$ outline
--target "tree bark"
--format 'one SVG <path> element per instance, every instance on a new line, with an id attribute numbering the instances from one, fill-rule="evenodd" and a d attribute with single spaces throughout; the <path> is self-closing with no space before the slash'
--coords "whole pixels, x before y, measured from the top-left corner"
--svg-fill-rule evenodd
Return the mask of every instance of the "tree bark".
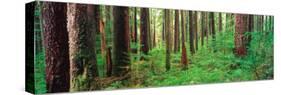
<path id="1" fill-rule="evenodd" d="M 194 35 L 194 31 L 193 27 L 194 29 L 193 22 L 193 14 L 192 13 L 194 12 L 190 11 L 189 12 L 189 35 L 190 47 L 190 51 L 192 55 L 195 53 L 194 46 L 194 37 L 193 39 Z"/>
<path id="2" fill-rule="evenodd" d="M 113 40 L 114 38 L 113 47 L 113 76 L 115 76 L 119 77 L 127 74 L 130 70 L 130 52 L 129 54 L 130 46 L 130 42 L 129 23 L 129 8 L 127 7 L 119 7 L 115 6 L 113 11 L 114 19 L 114 31 Z"/>
<path id="3" fill-rule="evenodd" d="M 98 29 L 99 24 L 97 20 L 97 18 L 98 6 L 89 5 L 81 4 L 75 4 L 71 3 L 73 4 L 68 4 L 68 9 L 67 13 L 68 17 L 67 19 L 68 21 L 69 43 L 70 58 L 70 62 L 71 84 L 70 91 L 85 91 L 90 90 L 91 87 L 92 89 L 92 83 L 94 79 L 94 78 L 98 76 L 98 72 L 97 68 L 95 46 L 95 38 L 96 34 L 99 30 Z M 98 87 L 94 87 L 94 89 L 98 89 Z"/>
<path id="4" fill-rule="evenodd" d="M 135 32 L 134 35 L 134 42 L 137 43 L 138 36 L 137 38 L 138 34 L 137 36 L 137 8 L 135 8 L 134 13 L 134 22 L 135 20 L 134 25 Z M 137 49 L 136 52 L 137 54 Z"/>
<path id="5" fill-rule="evenodd" d="M 170 69 L 170 53 L 171 49 L 170 51 L 171 47 L 171 38 L 170 40 L 171 32 L 170 17 L 170 11 L 167 9 L 165 9 L 165 23 L 166 21 L 165 26 L 165 32 L 166 36 L 165 34 L 166 38 L 165 36 L 166 40 L 166 71 L 169 71 Z"/>
<path id="6" fill-rule="evenodd" d="M 140 40 L 141 46 L 141 51 L 145 54 L 147 54 L 149 50 L 148 37 L 149 36 L 148 33 L 148 26 L 149 22 L 148 21 L 148 16 L 147 18 L 148 14 L 148 9 L 146 8 L 141 8 L 141 15 L 140 19 L 141 17 L 140 22 L 141 22 L 140 27 L 140 35 L 141 33 L 140 37 L 141 36 Z"/>
<path id="7" fill-rule="evenodd" d="M 182 50 L 181 57 L 181 62 L 183 66 L 183 68 L 186 68 L 188 63 L 187 57 L 187 53 L 185 43 L 185 25 L 184 20 L 185 22 L 184 17 L 184 11 L 181 11 L 181 19 L 182 25 L 181 23 L 182 27 L 181 26 L 182 30 L 181 28 L 182 32 L 181 30 L 182 34 L 182 39 L 181 37 L 182 43 L 182 48 L 181 46 Z"/>
<path id="8" fill-rule="evenodd" d="M 222 32 L 222 13 L 219 13 L 219 18 L 218 16 L 219 20 L 219 32 Z"/>
<path id="9" fill-rule="evenodd" d="M 194 13 L 194 30 L 195 36 L 194 34 L 195 38 L 195 51 L 199 50 L 198 49 L 198 22 L 197 15 L 198 17 L 196 10 Z"/>
<path id="10" fill-rule="evenodd" d="M 215 44 L 216 37 L 215 26 L 214 16 L 214 12 L 211 12 L 210 15 L 210 23 L 212 38 L 212 47 L 214 52 L 216 52 L 216 47 L 215 46 L 216 42 Z"/>
<path id="11" fill-rule="evenodd" d="M 205 13 L 203 12 L 201 12 L 201 46 L 203 49 L 204 43 L 205 29 L 205 18 L 204 20 Z"/>
<path id="12" fill-rule="evenodd" d="M 45 59 L 46 63 L 46 78 L 47 92 L 51 93 L 56 92 L 68 92 L 69 90 L 69 85 L 70 81 L 69 76 L 69 65 L 70 67 L 69 60 L 68 39 L 66 20 L 66 9 L 67 7 L 65 3 L 44 2 L 43 5 L 43 9 L 42 13 L 43 17 L 43 25 L 44 35 L 43 33 L 44 39 L 45 49 L 46 55 Z"/>
<path id="13" fill-rule="evenodd" d="M 174 22 L 175 26 L 174 30 L 175 28 L 174 39 L 174 51 L 175 53 L 179 51 L 180 44 L 179 43 L 179 11 L 177 10 L 175 10 L 175 24 Z"/>
<path id="14" fill-rule="evenodd" d="M 235 31 L 235 37 L 234 35 L 235 41 L 235 54 L 238 56 L 245 56 L 247 52 L 246 53 L 245 38 L 244 34 L 247 30 L 245 29 L 247 29 L 246 22 L 247 15 L 241 14 L 237 14 L 235 20 L 236 18 Z"/>

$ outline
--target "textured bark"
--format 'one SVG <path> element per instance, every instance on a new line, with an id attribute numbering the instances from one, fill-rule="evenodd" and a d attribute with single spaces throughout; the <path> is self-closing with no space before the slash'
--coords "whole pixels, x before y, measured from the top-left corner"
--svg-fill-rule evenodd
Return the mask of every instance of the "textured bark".
<path id="1" fill-rule="evenodd" d="M 98 22 L 95 17 L 96 16 L 97 8 L 98 6 L 87 5 L 83 4 L 68 4 L 67 18 L 68 22 L 69 41 L 70 61 L 70 72 L 71 76 L 70 91 L 85 91 L 90 90 L 92 82 L 93 82 L 94 78 L 98 76 L 98 74 L 95 51 L 95 38 L 97 30 L 98 24 Z M 94 90 L 98 88 L 94 86 Z"/>
<path id="2" fill-rule="evenodd" d="M 245 56 L 247 52 L 246 53 L 245 38 L 244 34 L 247 30 L 246 31 L 247 27 L 246 23 L 247 17 L 247 15 L 239 14 L 237 14 L 235 20 L 236 18 L 235 29 L 235 54 L 238 56 Z"/>
<path id="3" fill-rule="evenodd" d="M 44 2 L 43 5 L 43 12 L 42 10 L 43 20 L 44 38 L 46 57 L 46 76 L 47 92 L 51 93 L 54 92 L 68 92 L 69 90 L 69 58 L 68 41 L 66 19 L 66 4 L 64 3 L 60 3 Z"/>
<path id="4" fill-rule="evenodd" d="M 130 68 L 130 56 L 129 51 L 130 47 L 129 45 L 130 41 L 129 26 L 129 11 L 128 7 L 114 7 L 113 11 L 114 19 L 114 25 L 113 40 L 114 38 L 113 45 L 113 76 L 121 76 L 125 75 L 129 72 Z"/>
<path id="5" fill-rule="evenodd" d="M 193 14 L 192 13 L 194 12 L 190 11 L 189 12 L 189 39 L 190 43 L 189 41 L 190 45 L 190 51 L 192 55 L 195 53 L 194 46 L 194 31 L 193 27 L 194 29 L 193 22 Z"/>
<path id="6" fill-rule="evenodd" d="M 174 32 L 175 30 L 174 37 L 174 52 L 178 52 L 180 47 L 179 40 L 180 39 L 179 36 L 179 11 L 177 10 L 175 10 L 175 24 L 174 22 L 175 26 L 174 30 L 175 28 Z"/>
<path id="7" fill-rule="evenodd" d="M 171 40 L 170 35 L 171 37 L 171 32 L 170 17 L 170 11 L 167 9 L 165 9 L 165 23 L 166 21 L 165 26 L 165 30 L 166 36 L 165 34 L 166 42 L 166 71 L 169 71 L 170 69 L 170 59 L 171 45 Z"/>
<path id="8" fill-rule="evenodd" d="M 141 33 L 140 37 L 141 35 L 140 39 L 141 47 L 141 51 L 145 54 L 147 54 L 149 50 L 148 37 L 149 36 L 148 33 L 149 29 L 148 31 L 148 23 L 149 25 L 148 18 L 148 9 L 146 8 L 141 8 L 141 12 L 140 23 L 141 21 L 140 28 L 140 35 Z"/>
<path id="9" fill-rule="evenodd" d="M 182 30 L 181 28 L 182 32 L 181 30 L 182 35 L 181 39 L 182 41 L 182 45 L 181 49 L 182 47 L 181 58 L 181 63 L 183 66 L 183 68 L 187 67 L 188 62 L 187 57 L 187 53 L 185 43 L 185 25 L 184 20 L 185 22 L 184 17 L 184 11 L 181 11 L 181 22 L 182 28 L 181 26 Z"/>

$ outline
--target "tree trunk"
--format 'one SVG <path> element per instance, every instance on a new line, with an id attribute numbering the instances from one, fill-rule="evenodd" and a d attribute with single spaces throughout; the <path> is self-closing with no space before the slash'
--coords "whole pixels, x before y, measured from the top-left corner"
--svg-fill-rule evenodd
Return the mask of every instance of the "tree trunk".
<path id="1" fill-rule="evenodd" d="M 205 13 L 203 12 L 201 12 L 201 46 L 203 49 L 204 43 L 205 29 L 205 18 L 204 20 Z"/>
<path id="2" fill-rule="evenodd" d="M 43 32 L 42 25 L 42 21 L 41 12 L 42 14 L 41 9 L 42 9 L 40 3 L 41 2 L 37 2 L 35 3 L 35 7 L 34 22 L 34 26 L 35 38 L 34 36 L 36 47 L 35 55 L 36 54 L 43 52 Z"/>
<path id="3" fill-rule="evenodd" d="M 134 15 L 134 22 L 135 20 L 134 25 L 135 32 L 134 35 L 134 42 L 137 43 L 138 36 L 137 38 L 138 34 L 137 36 L 137 8 L 135 6 Z M 134 53 L 137 53 L 137 49 L 136 52 Z"/>
<path id="4" fill-rule="evenodd" d="M 190 47 L 190 51 L 192 55 L 195 53 L 194 46 L 194 40 L 193 35 L 194 37 L 194 32 L 193 27 L 194 29 L 193 22 L 193 14 L 192 13 L 194 12 L 190 11 L 189 12 L 189 35 Z"/>
<path id="5" fill-rule="evenodd" d="M 170 53 L 171 49 L 170 51 L 171 47 L 171 38 L 170 40 L 171 32 L 170 17 L 170 11 L 167 9 L 165 9 L 165 23 L 166 21 L 165 26 L 165 30 L 166 38 L 165 36 L 166 40 L 166 71 L 169 71 L 170 69 Z"/>
<path id="6" fill-rule="evenodd" d="M 195 36 L 194 34 L 195 38 L 195 51 L 199 50 L 198 49 L 198 24 L 197 13 L 195 10 L 194 15 L 194 30 Z"/>
<path id="7" fill-rule="evenodd" d="M 153 37 L 153 47 L 156 47 L 156 19 L 154 19 L 154 24 L 153 22 L 154 27 L 153 30 L 154 28 Z"/>
<path id="8" fill-rule="evenodd" d="M 114 31 L 113 40 L 114 38 L 113 47 L 113 75 L 119 77 L 127 74 L 130 70 L 130 52 L 129 54 L 130 46 L 130 42 L 129 23 L 129 8 L 127 7 L 119 7 L 115 6 L 113 11 L 114 19 Z"/>
<path id="9" fill-rule="evenodd" d="M 249 15 L 247 16 L 248 18 L 247 22 L 248 21 L 247 25 L 248 23 L 248 27 L 247 32 L 252 32 L 254 29 L 254 20 L 253 15 Z M 250 44 L 251 39 L 251 35 L 248 35 L 246 38 L 247 42 L 246 40 L 246 46 L 249 46 Z"/>
<path id="10" fill-rule="evenodd" d="M 111 52 L 111 48 L 109 47 L 107 48 L 106 59 L 106 73 L 107 77 L 110 77 L 112 74 L 112 63 Z"/>
<path id="11" fill-rule="evenodd" d="M 209 26 L 210 28 L 209 24 L 210 20 L 209 22 L 209 16 L 208 18 L 209 14 L 207 11 L 205 15 L 205 19 L 206 23 L 205 21 L 205 26 L 206 32 L 205 30 L 206 35 L 205 33 L 206 37 L 206 45 L 208 48 L 208 44 L 209 40 L 208 42 L 209 38 L 210 30 Z"/>
<path id="12" fill-rule="evenodd" d="M 222 13 L 219 13 L 219 32 L 223 31 L 222 30 Z"/>
<path id="13" fill-rule="evenodd" d="M 152 48 L 151 41 L 152 43 L 151 38 L 151 28 L 150 24 L 151 26 L 150 17 L 150 10 L 148 7 L 146 13 L 147 11 L 147 20 L 146 18 L 147 22 L 147 25 L 146 23 L 147 27 L 147 31 L 148 35 L 147 37 L 148 41 L 147 39 L 148 47 L 148 51 Z"/>
<path id="14" fill-rule="evenodd" d="M 166 32 L 165 27 L 165 23 L 166 25 L 165 18 L 166 18 L 165 15 L 165 10 L 163 10 L 163 19 L 162 32 L 162 42 L 166 41 L 165 40 L 165 30 Z"/>
<path id="15" fill-rule="evenodd" d="M 215 46 L 216 42 L 215 44 L 216 37 L 215 26 L 214 16 L 214 12 L 211 12 L 210 15 L 210 23 L 212 38 L 212 47 L 214 52 L 216 52 L 216 47 Z"/>
<path id="16" fill-rule="evenodd" d="M 246 53 L 245 38 L 244 34 L 247 30 L 245 29 L 247 29 L 246 22 L 247 15 L 241 14 L 237 14 L 235 20 L 236 18 L 235 31 L 235 37 L 234 35 L 235 41 L 235 54 L 238 56 L 242 56 L 246 55 L 247 51 Z"/>
<path id="17" fill-rule="evenodd" d="M 174 51 L 175 53 L 179 51 L 180 44 L 179 43 L 179 11 L 177 10 L 175 10 L 175 26 L 174 30 L 175 28 L 174 39 Z"/>
<path id="18" fill-rule="evenodd" d="M 107 77 L 110 77 L 112 73 L 112 63 L 111 48 L 111 42 L 112 40 L 111 36 L 108 36 L 104 35 L 106 39 L 105 38 L 106 46 L 106 58 L 105 56 L 106 60 L 106 73 Z M 112 25 L 112 20 L 113 22 L 112 17 L 112 13 L 111 15 L 112 11 L 112 7 L 110 6 L 106 6 L 106 12 L 107 10 L 106 15 L 106 21 L 105 30 L 106 28 L 105 34 L 109 35 L 113 35 L 111 34 L 113 30 Z"/>
<path id="19" fill-rule="evenodd" d="M 147 18 L 148 14 L 148 9 L 146 8 L 141 8 L 141 15 L 140 19 L 141 17 L 140 22 L 141 22 L 140 27 L 140 35 L 141 33 L 140 37 L 141 35 L 140 39 L 141 47 L 141 51 L 145 54 L 147 54 L 149 50 L 148 39 L 148 35 L 149 37 L 148 32 L 148 26 L 149 22 L 148 21 L 148 16 Z"/>
<path id="20" fill-rule="evenodd" d="M 43 9 L 42 13 L 43 17 L 43 25 L 44 35 L 43 33 L 44 39 L 45 49 L 46 55 L 45 59 L 46 63 L 46 78 L 47 92 L 51 93 L 56 92 L 68 92 L 69 90 L 70 79 L 69 78 L 69 66 L 70 68 L 69 59 L 68 40 L 67 27 L 66 22 L 67 24 L 66 17 L 66 11 L 67 5 L 64 3 L 62 3 L 44 2 L 43 5 Z"/>
<path id="21" fill-rule="evenodd" d="M 98 72 L 97 68 L 95 46 L 95 38 L 97 31 L 99 31 L 97 27 L 99 26 L 97 20 L 98 6 L 89 5 L 81 4 L 68 4 L 68 9 L 67 13 L 68 17 L 68 24 L 69 40 L 70 62 L 71 66 L 70 64 L 71 84 L 70 91 L 85 91 L 90 90 L 93 86 L 94 88 L 92 89 L 97 89 L 99 88 L 91 85 L 93 82 L 94 78 L 98 76 Z"/>
<path id="22" fill-rule="evenodd" d="M 186 68 L 188 63 L 187 57 L 187 53 L 185 43 L 185 27 L 184 20 L 185 22 L 184 17 L 184 11 L 181 11 L 181 19 L 182 25 L 181 23 L 182 27 L 181 26 L 182 30 L 181 28 L 182 32 L 181 30 L 182 34 L 182 39 L 181 37 L 182 43 L 182 49 L 181 58 L 181 62 L 183 66 L 183 68 Z"/>

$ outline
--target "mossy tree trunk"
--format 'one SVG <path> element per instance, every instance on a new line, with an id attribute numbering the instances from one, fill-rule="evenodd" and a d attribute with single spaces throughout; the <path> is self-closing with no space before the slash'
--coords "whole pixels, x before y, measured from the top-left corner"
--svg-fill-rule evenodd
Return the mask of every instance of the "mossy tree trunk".
<path id="1" fill-rule="evenodd" d="M 97 6 L 82 4 L 68 4 L 68 12 L 67 10 L 68 19 L 67 17 L 68 22 L 69 42 L 70 60 L 70 64 L 71 84 L 70 91 L 86 91 L 92 89 L 98 89 L 98 87 L 92 86 L 93 82 L 94 82 L 94 78 L 98 76 L 98 72 L 97 68 L 95 48 L 95 38 L 98 24 L 95 18 L 97 10 Z"/>

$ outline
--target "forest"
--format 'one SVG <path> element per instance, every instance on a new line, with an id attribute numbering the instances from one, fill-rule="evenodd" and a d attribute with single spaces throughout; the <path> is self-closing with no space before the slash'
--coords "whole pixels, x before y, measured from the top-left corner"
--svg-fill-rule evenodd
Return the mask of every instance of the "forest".
<path id="1" fill-rule="evenodd" d="M 134 88 L 156 87 L 186 85 L 199 84 L 232 82 L 273 79 L 273 51 L 274 17 L 267 15 L 261 15 L 202 11 L 170 9 L 118 6 L 98 5 L 69 3 L 49 2 L 37 1 L 35 8 L 34 17 L 35 21 L 34 26 L 35 62 L 29 64 L 34 64 L 35 82 L 35 93 L 71 92 L 80 91 L 103 90 Z"/>

